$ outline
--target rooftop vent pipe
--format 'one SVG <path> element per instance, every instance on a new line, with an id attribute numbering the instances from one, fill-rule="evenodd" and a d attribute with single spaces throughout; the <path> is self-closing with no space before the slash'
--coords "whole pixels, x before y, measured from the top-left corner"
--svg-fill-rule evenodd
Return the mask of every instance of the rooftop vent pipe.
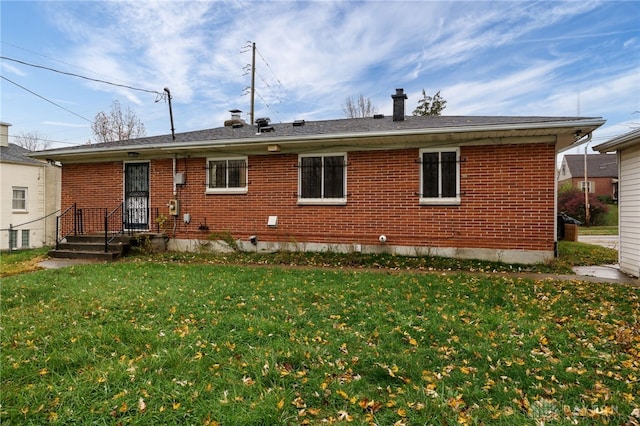
<path id="1" fill-rule="evenodd" d="M 242 111 L 238 109 L 233 109 L 229 111 L 231 114 L 231 119 L 224 122 L 224 127 L 241 128 L 245 124 L 241 117 L 241 115 Z"/>
<path id="2" fill-rule="evenodd" d="M 274 131 L 274 127 L 270 125 L 269 126 L 270 120 L 270 118 L 259 118 L 255 120 L 257 127 L 257 133 L 268 132 Z"/>
<path id="3" fill-rule="evenodd" d="M 393 102 L 393 121 L 403 121 L 405 114 L 405 101 L 408 97 L 404 92 L 402 88 L 398 88 L 395 95 L 391 95 Z"/>

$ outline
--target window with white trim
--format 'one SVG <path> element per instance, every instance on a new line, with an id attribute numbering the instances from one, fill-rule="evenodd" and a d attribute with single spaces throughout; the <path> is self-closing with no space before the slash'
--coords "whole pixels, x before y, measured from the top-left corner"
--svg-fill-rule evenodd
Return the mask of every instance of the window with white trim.
<path id="1" fill-rule="evenodd" d="M 27 188 L 19 187 L 12 187 L 12 211 L 27 211 Z"/>
<path id="2" fill-rule="evenodd" d="M 13 229 L 9 229 L 9 249 L 17 249 L 18 230 Z"/>
<path id="3" fill-rule="evenodd" d="M 581 181 L 579 181 L 579 187 L 580 191 L 584 192 L 585 191 L 585 187 L 587 188 L 587 192 L 592 193 L 594 192 L 594 188 L 593 181 L 587 181 L 586 184 L 584 180 Z"/>
<path id="4" fill-rule="evenodd" d="M 333 153 L 331 154 L 324 154 L 300 155 L 299 160 L 299 196 L 298 203 L 303 204 L 346 204 L 346 154 L 342 153 Z"/>
<path id="5" fill-rule="evenodd" d="M 247 157 L 238 157 L 234 158 L 207 158 L 207 184 L 206 193 L 246 193 L 248 188 L 247 186 L 248 178 Z"/>
<path id="6" fill-rule="evenodd" d="M 455 205 L 460 204 L 460 161 L 458 148 L 448 148 L 446 149 L 424 149 L 420 150 L 420 204 L 426 204 Z"/>

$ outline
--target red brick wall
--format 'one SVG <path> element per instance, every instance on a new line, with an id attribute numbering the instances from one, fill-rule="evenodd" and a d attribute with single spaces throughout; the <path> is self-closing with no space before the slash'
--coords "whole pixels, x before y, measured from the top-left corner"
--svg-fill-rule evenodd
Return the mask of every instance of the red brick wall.
<path id="1" fill-rule="evenodd" d="M 278 154 L 249 157 L 249 189 L 247 194 L 235 195 L 205 194 L 206 174 L 206 158 L 177 159 L 177 171 L 185 173 L 186 185 L 178 187 L 178 197 L 181 203 L 175 238 L 204 238 L 212 232 L 229 232 L 236 238 L 246 239 L 249 235 L 257 235 L 261 241 L 378 244 L 378 235 L 385 234 L 390 245 L 415 246 L 540 250 L 553 250 L 554 234 L 554 205 L 555 149 L 551 144 L 461 147 L 461 204 L 457 206 L 419 206 L 419 149 L 383 151 L 351 152 L 347 154 L 347 206 L 313 206 L 297 204 L 298 174 L 296 154 Z M 75 201 L 84 204 L 115 205 L 122 200 L 122 163 L 63 165 L 63 206 Z M 167 203 L 172 197 L 172 159 L 151 161 L 151 206 L 168 215 Z M 267 218 L 271 215 L 278 215 L 278 228 L 267 228 Z M 191 224 L 185 225 L 182 220 L 183 213 L 191 213 Z M 209 232 L 198 231 L 199 225 L 207 223 Z M 169 220 L 169 229 L 173 230 L 173 221 Z"/>
<path id="2" fill-rule="evenodd" d="M 62 196 L 61 201 L 63 210 L 73 203 L 77 203 L 78 208 L 90 208 L 94 207 L 113 208 L 123 201 L 123 162 L 109 162 L 107 163 L 83 164 L 64 164 L 62 168 Z"/>
<path id="3" fill-rule="evenodd" d="M 605 177 L 591 178 L 587 177 L 588 181 L 592 181 L 594 186 L 593 190 L 590 194 L 596 197 L 601 196 L 606 196 L 613 197 L 613 185 L 611 177 Z M 576 188 L 580 188 L 581 182 L 584 182 L 584 178 L 571 178 L 571 182 L 572 186 Z M 559 182 L 559 185 L 562 185 L 562 182 Z M 567 180 L 563 181 L 567 183 Z"/>

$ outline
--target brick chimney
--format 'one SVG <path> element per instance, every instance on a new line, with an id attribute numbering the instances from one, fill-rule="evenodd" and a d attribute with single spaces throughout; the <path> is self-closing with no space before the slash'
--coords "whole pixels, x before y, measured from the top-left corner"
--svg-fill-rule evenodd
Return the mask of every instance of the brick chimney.
<path id="1" fill-rule="evenodd" d="M 402 88 L 398 88 L 395 95 L 391 95 L 393 102 L 393 121 L 403 121 L 405 114 L 405 101 L 408 97 L 404 92 Z"/>
<path id="2" fill-rule="evenodd" d="M 8 140 L 9 130 L 9 126 L 11 126 L 11 124 L 3 122 L 0 122 L 0 146 L 7 147 L 9 144 Z"/>

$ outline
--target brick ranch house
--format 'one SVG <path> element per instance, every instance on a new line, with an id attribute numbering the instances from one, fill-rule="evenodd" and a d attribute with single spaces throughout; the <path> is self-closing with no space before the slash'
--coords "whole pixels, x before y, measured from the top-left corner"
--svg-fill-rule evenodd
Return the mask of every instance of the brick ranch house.
<path id="1" fill-rule="evenodd" d="M 558 174 L 558 184 L 561 189 L 566 184 L 583 191 L 586 186 L 588 192 L 596 197 L 605 196 L 617 201 L 618 183 L 618 167 L 616 155 L 603 153 L 604 154 L 588 154 L 586 157 L 586 165 L 587 177 L 585 182 L 585 155 L 581 154 L 564 155 Z"/>
<path id="2" fill-rule="evenodd" d="M 384 252 L 406 255 L 435 255 L 505 261 L 512 263 L 533 263 L 553 259 L 556 247 L 556 153 L 575 145 L 605 122 L 600 118 L 560 117 L 508 117 L 466 116 L 404 117 L 405 95 L 402 89 L 395 90 L 393 116 L 270 124 L 267 120 L 256 120 L 257 125 L 243 123 L 238 114 L 219 128 L 168 135 L 42 151 L 31 155 L 62 162 L 62 209 L 75 205 L 78 210 L 96 208 L 116 211 L 122 205 L 122 229 L 155 230 L 158 220 L 169 237 L 168 248 L 176 250 L 200 249 L 211 235 L 227 236 L 244 249 L 274 251 L 279 249 Z"/>

